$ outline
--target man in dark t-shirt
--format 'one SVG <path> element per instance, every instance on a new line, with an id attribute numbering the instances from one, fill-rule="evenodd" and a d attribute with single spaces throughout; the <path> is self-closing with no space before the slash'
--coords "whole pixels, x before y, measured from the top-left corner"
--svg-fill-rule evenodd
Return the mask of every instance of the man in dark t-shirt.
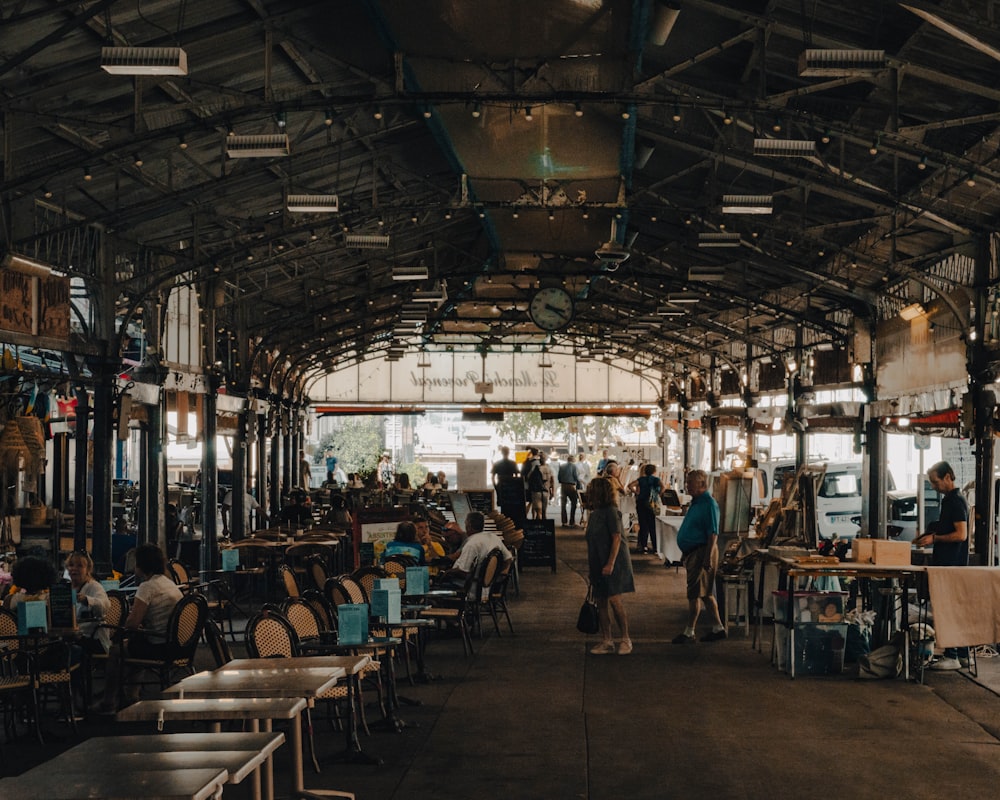
<path id="1" fill-rule="evenodd" d="M 504 446 L 500 448 L 502 458 L 493 464 L 491 472 L 494 486 L 497 486 L 500 480 L 505 478 L 516 477 L 520 474 L 516 462 L 509 457 L 510 451 L 508 447 Z"/>
<path id="2" fill-rule="evenodd" d="M 965 499 L 956 485 L 954 471 L 948 462 L 942 461 L 929 468 L 928 478 L 933 488 L 942 494 L 940 519 L 931 525 L 929 531 L 914 540 L 914 545 L 919 547 L 932 544 L 933 548 L 931 559 L 931 566 L 967 566 L 969 550 L 968 533 L 969 510 Z M 956 670 L 968 665 L 968 648 L 947 648 L 942 657 L 931 664 L 931 669 L 946 670 Z"/>

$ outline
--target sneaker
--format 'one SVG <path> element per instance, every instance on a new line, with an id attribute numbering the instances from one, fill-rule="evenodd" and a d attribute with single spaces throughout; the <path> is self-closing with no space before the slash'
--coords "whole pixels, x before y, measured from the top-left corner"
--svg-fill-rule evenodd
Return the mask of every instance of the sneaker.
<path id="1" fill-rule="evenodd" d="M 967 657 L 959 657 L 958 660 L 962 668 L 970 668 L 970 659 Z"/>
<path id="2" fill-rule="evenodd" d="M 701 636 L 700 641 L 705 642 L 709 642 L 718 641 L 727 638 L 727 633 L 724 629 L 720 631 L 714 631 Z"/>
<path id="3" fill-rule="evenodd" d="M 618 655 L 626 655 L 632 653 L 633 647 L 631 640 L 623 640 L 620 644 L 618 650 Z"/>
<path id="4" fill-rule="evenodd" d="M 609 654 L 615 653 L 615 647 L 613 642 L 609 641 L 607 642 L 602 642 L 591 648 L 590 653 L 598 655 Z"/>
<path id="5" fill-rule="evenodd" d="M 941 657 L 930 664 L 930 669 L 941 671 L 952 671 L 961 669 L 962 666 L 958 658 Z"/>
<path id="6" fill-rule="evenodd" d="M 692 644 L 696 642 L 696 638 L 692 635 L 687 635 L 683 633 L 675 637 L 672 641 L 673 644 L 683 645 L 686 644 Z"/>

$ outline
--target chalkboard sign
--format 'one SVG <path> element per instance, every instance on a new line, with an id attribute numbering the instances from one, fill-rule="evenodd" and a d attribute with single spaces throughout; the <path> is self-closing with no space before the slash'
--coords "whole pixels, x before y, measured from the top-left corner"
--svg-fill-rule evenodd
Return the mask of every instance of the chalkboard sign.
<path id="1" fill-rule="evenodd" d="M 552 572 L 556 572 L 555 531 L 555 520 L 525 520 L 522 524 L 524 539 L 518 553 L 520 567 L 533 566 L 550 566 Z"/>
<path id="2" fill-rule="evenodd" d="M 525 502 L 524 481 L 519 477 L 501 478 L 498 484 L 497 499 L 502 513 L 517 522 L 523 521 L 525 517 Z"/>
<path id="3" fill-rule="evenodd" d="M 50 586 L 49 603 L 51 627 L 55 629 L 75 630 L 77 626 L 76 613 L 76 593 L 68 583 L 61 583 Z"/>
<path id="4" fill-rule="evenodd" d="M 494 492 L 491 490 L 484 490 L 480 491 L 469 491 L 465 492 L 471 509 L 486 514 L 490 513 L 493 509 L 493 504 Z"/>

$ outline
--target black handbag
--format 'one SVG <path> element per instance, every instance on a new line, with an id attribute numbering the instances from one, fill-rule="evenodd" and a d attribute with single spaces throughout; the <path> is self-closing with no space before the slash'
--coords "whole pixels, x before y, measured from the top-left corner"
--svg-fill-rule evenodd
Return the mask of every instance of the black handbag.
<path id="1" fill-rule="evenodd" d="M 579 613 L 577 623 L 577 630 L 584 634 L 590 635 L 598 633 L 600 628 L 599 623 L 599 616 L 597 604 L 594 598 L 594 591 L 592 585 L 588 585 L 588 591 Z"/>

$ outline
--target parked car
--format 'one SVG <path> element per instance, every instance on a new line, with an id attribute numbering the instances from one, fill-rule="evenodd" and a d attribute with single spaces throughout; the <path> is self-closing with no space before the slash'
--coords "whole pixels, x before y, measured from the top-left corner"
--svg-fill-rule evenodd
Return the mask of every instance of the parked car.
<path id="1" fill-rule="evenodd" d="M 889 509 L 888 520 L 888 529 L 890 537 L 903 541 L 912 541 L 918 534 L 917 527 L 918 517 L 917 496 L 915 491 L 902 490 L 888 492 Z M 924 499 L 925 529 L 929 523 L 938 521 L 940 515 L 940 494 L 934 490 L 929 481 L 924 478 Z"/>

